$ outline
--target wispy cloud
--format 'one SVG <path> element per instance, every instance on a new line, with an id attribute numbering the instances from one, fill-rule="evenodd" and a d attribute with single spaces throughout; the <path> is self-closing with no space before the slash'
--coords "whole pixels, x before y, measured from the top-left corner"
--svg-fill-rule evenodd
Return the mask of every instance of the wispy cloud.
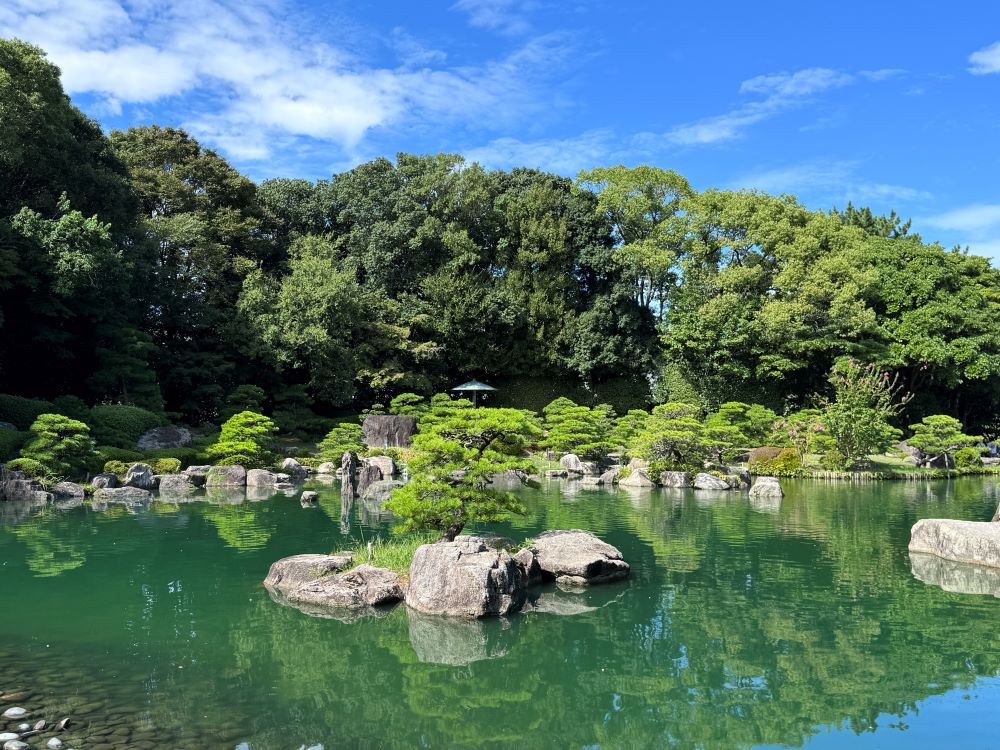
<path id="1" fill-rule="evenodd" d="M 177 0 L 163 6 L 142 0 L 13 0 L 0 7 L 0 35 L 21 37 L 44 48 L 62 69 L 64 85 L 72 94 L 87 93 L 102 98 L 104 111 L 117 112 L 124 105 L 170 103 L 171 97 L 185 96 L 181 125 L 237 158 L 263 160 L 273 155 L 276 147 L 319 142 L 334 143 L 346 152 L 358 149 L 363 139 L 375 129 L 450 124 L 490 130 L 544 107 L 532 86 L 567 55 L 566 40 L 557 34 L 531 37 L 508 55 L 476 66 L 446 66 L 443 54 L 423 48 L 418 41 L 400 32 L 392 40 L 405 63 L 399 68 L 374 67 L 302 29 L 288 25 L 281 0 Z"/>
<path id="2" fill-rule="evenodd" d="M 496 31 L 507 34 L 521 34 L 530 30 L 530 26 L 524 14 L 533 7 L 534 3 L 529 0 L 460 0 L 451 7 L 468 15 L 469 22 L 472 26 Z"/>
<path id="3" fill-rule="evenodd" d="M 532 141 L 525 141 L 510 137 L 496 139 L 483 146 L 466 150 L 464 154 L 467 160 L 480 163 L 490 168 L 509 168 L 519 166 L 541 169 L 572 177 L 583 168 L 591 168 L 615 158 L 616 147 L 622 144 L 616 140 L 612 131 L 607 129 L 596 129 L 573 136 Z"/>
<path id="4" fill-rule="evenodd" d="M 726 113 L 675 127 L 666 134 L 667 141 L 680 145 L 710 144 L 734 139 L 742 135 L 746 128 L 803 105 L 816 95 L 829 90 L 847 86 L 856 80 L 856 76 L 841 71 L 825 68 L 807 68 L 796 72 L 762 75 L 743 81 L 738 92 L 743 95 L 756 95 L 762 98 L 747 102 Z"/>
<path id="5" fill-rule="evenodd" d="M 1000 73 L 1000 41 L 973 53 L 969 57 L 969 71 L 974 74 L 987 74 Z"/>
<path id="6" fill-rule="evenodd" d="M 958 244 L 969 247 L 972 252 L 994 258 L 1000 257 L 1000 204 L 978 203 L 959 207 L 940 213 L 919 218 L 915 223 L 932 227 L 950 234 Z"/>

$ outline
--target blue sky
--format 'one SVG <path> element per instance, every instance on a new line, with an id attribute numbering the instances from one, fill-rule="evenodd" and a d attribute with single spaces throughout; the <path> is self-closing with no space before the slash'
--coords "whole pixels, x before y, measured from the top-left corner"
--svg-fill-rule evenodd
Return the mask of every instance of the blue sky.
<path id="1" fill-rule="evenodd" d="M 684 174 L 695 187 L 751 187 L 795 194 L 811 208 L 842 206 L 849 201 L 911 217 L 923 237 L 1000 259 L 1000 2 L 898 3 L 719 2 L 703 3 L 567 0 L 460 0 L 449 2 L 312 2 L 293 0 L 6 0 L 0 7 L 0 35 L 20 37 L 44 47 L 63 71 L 64 84 L 77 104 L 109 129 L 149 123 L 184 127 L 255 179 L 276 176 L 324 177 L 379 155 L 448 151 L 496 168 L 524 165 L 570 174 L 598 165 L 652 163 Z"/>

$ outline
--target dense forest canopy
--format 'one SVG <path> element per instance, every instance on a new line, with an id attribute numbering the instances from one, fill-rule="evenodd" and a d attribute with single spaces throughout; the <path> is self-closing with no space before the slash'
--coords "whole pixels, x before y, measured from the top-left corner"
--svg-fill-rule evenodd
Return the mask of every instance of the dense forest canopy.
<path id="1" fill-rule="evenodd" d="M 308 407 L 325 414 L 354 411 L 402 392 L 429 394 L 473 375 L 497 383 L 507 399 L 545 387 L 544 404 L 560 392 L 589 393 L 622 409 L 647 402 L 684 401 L 710 409 L 732 400 L 763 403 L 780 412 L 827 391 L 830 367 L 850 355 L 897 373 L 912 398 L 906 417 L 946 411 L 978 426 L 991 422 L 1000 401 L 1000 277 L 986 259 L 924 241 L 896 215 L 880 216 L 865 208 L 811 211 L 792 198 L 753 191 L 695 190 L 676 173 L 651 166 L 596 168 L 571 179 L 535 170 L 491 171 L 448 154 L 377 159 L 326 180 L 272 179 L 256 184 L 180 129 L 149 125 L 107 135 L 63 94 L 58 71 L 39 49 L 19 41 L 0 42 L 0 392 L 50 398 L 71 393 L 88 401 L 132 403 L 191 422 L 218 417 L 233 392 L 257 385 L 273 410 Z"/>

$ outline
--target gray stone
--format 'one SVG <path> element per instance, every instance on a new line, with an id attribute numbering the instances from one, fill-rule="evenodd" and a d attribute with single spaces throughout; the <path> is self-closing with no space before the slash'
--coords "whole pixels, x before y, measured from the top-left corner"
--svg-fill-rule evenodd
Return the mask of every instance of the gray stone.
<path id="1" fill-rule="evenodd" d="M 63 742 L 57 737 L 51 737 L 46 744 L 46 747 L 50 750 L 59 750 L 63 747 Z"/>
<path id="2" fill-rule="evenodd" d="M 397 480 L 385 479 L 374 482 L 367 487 L 361 495 L 361 498 L 366 501 L 383 502 L 389 500 L 393 491 L 405 484 Z"/>
<path id="3" fill-rule="evenodd" d="M 4 421 L 0 421 L 0 430 L 17 431 L 17 427 L 13 424 L 9 422 Z"/>
<path id="4" fill-rule="evenodd" d="M 175 474 L 161 475 L 159 483 L 158 489 L 160 497 L 189 495 L 195 493 L 198 489 L 189 475 L 181 473 Z"/>
<path id="5" fill-rule="evenodd" d="M 95 490 L 94 499 L 99 501 L 124 502 L 142 501 L 151 498 L 151 491 L 142 488 L 129 486 L 114 488 L 104 488 Z"/>
<path id="6" fill-rule="evenodd" d="M 585 471 L 583 463 L 578 455 L 570 453 L 561 457 L 560 464 L 567 472 L 577 474 L 584 474 Z"/>
<path id="7" fill-rule="evenodd" d="M 708 490 L 728 490 L 732 489 L 730 483 L 725 479 L 709 473 L 698 473 L 694 479 L 693 485 L 695 489 Z"/>
<path id="8" fill-rule="evenodd" d="M 288 594 L 287 598 L 290 603 L 309 605 L 314 607 L 335 608 L 362 609 L 395 603 L 405 598 L 399 575 L 389 570 L 364 564 L 347 572 L 319 578 L 305 583 Z"/>
<path id="9" fill-rule="evenodd" d="M 775 498 L 783 498 L 784 494 L 779 482 L 775 477 L 762 476 L 757 478 L 749 492 L 750 498 L 760 498 L 764 497 Z"/>
<path id="10" fill-rule="evenodd" d="M 631 469 L 641 469 L 647 472 L 650 467 L 649 461 L 645 459 L 635 458 L 635 457 L 629 460 L 628 467 Z"/>
<path id="11" fill-rule="evenodd" d="M 280 467 L 283 472 L 289 474 L 293 479 L 300 480 L 306 477 L 310 472 L 309 468 L 303 465 L 295 459 L 290 457 L 283 460 Z"/>
<path id="12" fill-rule="evenodd" d="M 349 451 L 345 451 L 342 456 L 341 463 L 341 494 L 342 498 L 353 498 L 357 492 L 357 463 L 355 455 Z"/>
<path id="13" fill-rule="evenodd" d="M 947 519 L 921 519 L 912 528 L 908 551 L 935 555 L 944 559 L 996 568 L 1000 568 L 1000 523 L 966 521 Z"/>
<path id="14" fill-rule="evenodd" d="M 312 554 L 302 554 L 280 559 L 272 564 L 263 584 L 270 590 L 286 595 L 307 583 L 336 574 L 353 563 L 353 555 L 350 551 L 332 555 Z"/>
<path id="15" fill-rule="evenodd" d="M 601 474 L 599 478 L 599 484 L 606 486 L 610 486 L 618 482 L 618 478 L 621 468 L 619 467 L 614 467 Z"/>
<path id="16" fill-rule="evenodd" d="M 317 473 L 324 475 L 331 475 L 337 472 L 337 466 L 332 462 L 327 461 L 320 464 L 317 468 Z"/>
<path id="17" fill-rule="evenodd" d="M 90 482 L 95 489 L 112 488 L 118 487 L 119 483 L 117 476 L 109 471 L 95 475 Z"/>
<path id="18" fill-rule="evenodd" d="M 547 470 L 545 473 L 546 478 L 565 478 L 568 476 L 568 472 L 564 469 L 554 470 Z"/>
<path id="19" fill-rule="evenodd" d="M 262 469 L 251 469 L 246 472 L 246 483 L 248 487 L 271 487 L 278 483 L 278 479 L 275 473 Z"/>
<path id="20" fill-rule="evenodd" d="M 594 461 L 581 461 L 584 476 L 596 477 L 600 476 L 602 472 L 598 463 Z"/>
<path id="21" fill-rule="evenodd" d="M 618 481 L 618 485 L 622 487 L 654 487 L 655 484 L 649 477 L 646 469 L 640 468 L 633 468 L 627 476 L 623 477 L 619 475 Z"/>
<path id="22" fill-rule="evenodd" d="M 381 481 L 385 478 L 380 467 L 375 464 L 365 464 L 361 469 L 356 487 L 357 493 L 363 496 L 368 487 L 377 482 Z"/>
<path id="23" fill-rule="evenodd" d="M 197 486 L 203 486 L 206 484 L 208 473 L 213 467 L 209 465 L 196 465 L 187 467 L 183 472 L 185 474 L 190 477 L 192 482 Z"/>
<path id="24" fill-rule="evenodd" d="M 396 415 L 369 415 L 364 419 L 362 426 L 365 445 L 372 448 L 410 448 L 412 440 L 412 436 L 417 432 L 417 417 Z"/>
<path id="25" fill-rule="evenodd" d="M 406 602 L 409 607 L 422 613 L 471 618 L 504 616 L 520 610 L 525 600 L 525 571 L 505 550 L 492 548 L 480 538 L 468 537 L 453 541 L 423 545 L 416 550 L 411 564 Z"/>
<path id="26" fill-rule="evenodd" d="M 147 430 L 137 441 L 138 450 L 144 452 L 155 450 L 183 448 L 192 445 L 192 434 L 186 427 L 162 426 Z"/>
<path id="27" fill-rule="evenodd" d="M 902 441 L 896 444 L 895 448 L 906 456 L 916 459 L 918 463 L 922 460 L 923 456 L 922 450 L 916 447 L 909 445 L 906 441 Z"/>
<path id="28" fill-rule="evenodd" d="M 659 478 L 661 486 L 673 488 L 685 488 L 693 486 L 693 481 L 690 472 L 682 471 L 665 471 L 660 474 Z"/>
<path id="29" fill-rule="evenodd" d="M 300 497 L 301 502 L 306 503 L 314 503 L 318 501 L 319 496 L 317 492 L 313 491 L 303 491 Z"/>
<path id="30" fill-rule="evenodd" d="M 1 716 L 6 719 L 14 720 L 23 719 L 30 715 L 28 710 L 17 706 L 6 709 Z"/>
<path id="31" fill-rule="evenodd" d="M 151 490 L 155 488 L 156 484 L 152 467 L 144 463 L 135 463 L 130 466 L 124 478 L 123 485 L 127 487 L 133 487 L 146 490 Z"/>
<path id="32" fill-rule="evenodd" d="M 600 539 L 590 532 L 582 530 L 554 530 L 545 532 L 534 539 L 532 548 L 544 578 L 566 584 L 577 585 L 596 584 L 622 579 L 629 575 L 630 567 L 623 559 L 618 549 Z"/>
<path id="33" fill-rule="evenodd" d="M 246 471 L 243 466 L 212 466 L 207 473 L 205 486 L 210 487 L 241 487 L 246 485 Z"/>
<path id="34" fill-rule="evenodd" d="M 83 498 L 85 494 L 83 487 L 78 484 L 71 482 L 59 482 L 51 487 L 51 493 L 57 498 Z"/>
<path id="35" fill-rule="evenodd" d="M 542 583 L 542 576 L 541 569 L 534 551 L 530 548 L 524 548 L 513 555 L 513 559 L 522 567 L 525 573 L 526 586 L 533 586 Z"/>
<path id="36" fill-rule="evenodd" d="M 3 746 L 3 750 L 29 750 L 30 746 L 26 743 L 22 741 L 18 740 L 10 740 L 5 742 Z"/>
<path id="37" fill-rule="evenodd" d="M 0 742 L 5 742 L 17 739 L 21 736 L 15 732 L 0 732 Z"/>
<path id="38" fill-rule="evenodd" d="M 365 458 L 362 462 L 363 466 L 372 465 L 378 466 L 382 473 L 383 479 L 389 479 L 396 474 L 396 468 L 393 459 L 389 456 L 373 456 Z"/>
<path id="39" fill-rule="evenodd" d="M 35 499 L 35 493 L 43 490 L 43 486 L 38 480 L 27 478 L 10 478 L 0 483 L 0 497 L 12 502 L 30 500 Z"/>

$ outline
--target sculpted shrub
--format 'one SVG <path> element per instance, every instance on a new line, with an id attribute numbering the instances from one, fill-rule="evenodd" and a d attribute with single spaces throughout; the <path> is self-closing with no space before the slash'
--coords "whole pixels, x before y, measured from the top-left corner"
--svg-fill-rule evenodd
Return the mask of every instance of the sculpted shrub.
<path id="1" fill-rule="evenodd" d="M 153 460 L 152 467 L 155 474 L 171 474 L 178 473 L 181 469 L 181 460 L 174 458 L 162 458 Z"/>
<path id="2" fill-rule="evenodd" d="M 798 472 L 802 464 L 801 458 L 798 451 L 792 448 L 761 448 L 751 452 L 748 467 L 750 474 L 772 476 L 793 476 Z"/>
<path id="3" fill-rule="evenodd" d="M 18 458 L 6 464 L 7 469 L 13 471 L 20 471 L 32 478 L 41 479 L 47 478 L 51 475 L 47 468 L 37 461 L 29 458 Z"/>
<path id="4" fill-rule="evenodd" d="M 165 421 L 162 416 L 136 406 L 117 404 L 104 404 L 93 407 L 90 411 L 90 420 L 95 438 L 99 444 L 128 449 L 134 449 L 139 438 L 149 429 L 163 425 Z"/>
<path id="5" fill-rule="evenodd" d="M 0 463 L 14 457 L 31 435 L 27 432 L 5 429 L 0 429 Z"/>
<path id="6" fill-rule="evenodd" d="M 946 457 L 950 454 L 954 455 L 957 464 L 957 452 L 961 449 L 976 443 L 980 438 L 964 434 L 962 430 L 962 425 L 960 421 L 947 415 L 932 415 L 924 418 L 921 422 L 910 427 L 913 432 L 913 436 L 907 440 L 908 444 L 921 450 L 928 455 L 939 458 Z"/>
<path id="7" fill-rule="evenodd" d="M 114 474 L 120 478 L 125 475 L 130 467 L 134 462 L 128 462 L 117 460 L 106 461 L 103 467 L 103 472 Z"/>
<path id="8" fill-rule="evenodd" d="M 28 430 L 31 425 L 40 414 L 54 412 L 53 404 L 46 401 L 5 394 L 0 394 L 0 420 L 14 424 L 18 430 Z"/>
<path id="9" fill-rule="evenodd" d="M 362 454 L 366 448 L 363 442 L 363 433 L 361 425 L 355 422 L 345 422 L 335 426 L 317 446 L 317 457 L 322 461 L 328 461 L 339 462 L 345 452 L 350 452 L 356 455 Z"/>
<path id="10" fill-rule="evenodd" d="M 961 468 L 972 468 L 980 466 L 983 464 L 980 451 L 970 446 L 962 448 L 955 452 L 954 459 L 956 467 Z"/>
<path id="11" fill-rule="evenodd" d="M 270 450 L 271 442 L 276 431 L 275 423 L 266 416 L 248 411 L 244 411 L 233 416 L 223 424 L 218 440 L 215 444 L 206 449 L 205 454 L 219 465 L 241 465 L 247 468 L 262 468 L 272 463 L 274 457 Z"/>
<path id="12" fill-rule="evenodd" d="M 36 461 L 43 466 L 48 474 L 61 477 L 73 476 L 83 471 L 94 452 L 94 443 L 90 436 L 89 427 L 82 422 L 57 414 L 41 414 L 31 426 L 29 439 L 22 449 L 20 457 Z"/>

